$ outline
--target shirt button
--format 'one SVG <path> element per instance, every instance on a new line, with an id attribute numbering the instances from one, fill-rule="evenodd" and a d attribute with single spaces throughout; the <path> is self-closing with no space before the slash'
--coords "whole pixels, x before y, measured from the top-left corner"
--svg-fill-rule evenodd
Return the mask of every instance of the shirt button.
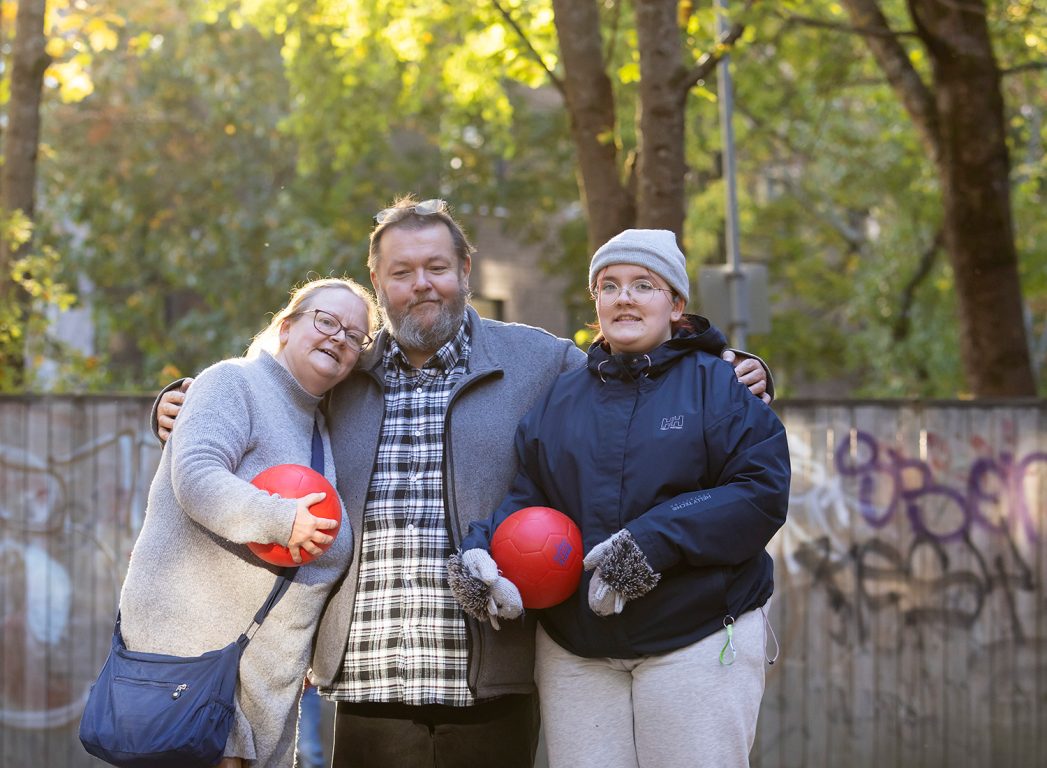
<path id="1" fill-rule="evenodd" d="M 403 578 L 404 578 L 405 581 L 410 581 L 414 578 L 413 574 L 407 573 L 409 574 L 404 574 Z"/>
<path id="2" fill-rule="evenodd" d="M 415 530 L 415 526 L 412 524 L 408 524 L 407 526 L 407 530 L 410 532 L 412 532 Z"/>

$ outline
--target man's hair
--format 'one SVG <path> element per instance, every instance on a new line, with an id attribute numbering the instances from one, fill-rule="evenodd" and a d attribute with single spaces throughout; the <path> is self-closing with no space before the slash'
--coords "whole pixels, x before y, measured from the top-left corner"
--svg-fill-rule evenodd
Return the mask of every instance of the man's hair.
<path id="1" fill-rule="evenodd" d="M 409 230 L 420 230 L 440 222 L 444 224 L 450 233 L 460 268 L 475 251 L 460 224 L 447 210 L 430 214 L 419 214 L 412 211 L 401 218 L 395 218 L 383 224 L 377 224 L 371 234 L 368 258 L 368 267 L 371 272 L 376 271 L 379 258 L 380 241 L 385 232 L 394 228 Z M 390 207 L 410 209 L 419 203 L 411 193 L 397 198 Z"/>

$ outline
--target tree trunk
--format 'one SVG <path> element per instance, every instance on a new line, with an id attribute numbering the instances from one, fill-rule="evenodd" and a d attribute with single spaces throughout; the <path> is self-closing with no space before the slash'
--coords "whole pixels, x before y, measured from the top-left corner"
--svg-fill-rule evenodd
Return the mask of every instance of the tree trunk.
<path id="1" fill-rule="evenodd" d="M 43 75 L 51 60 L 45 50 L 44 23 L 46 0 L 20 0 L 17 12 L 7 117 L 7 128 L 4 139 L 4 163 L 0 179 L 0 205 L 7 214 L 19 209 L 30 219 L 34 216 L 36 167 L 40 128 L 40 106 Z M 4 282 L 8 279 L 12 254 L 10 244 L 4 239 L 0 245 L 0 265 Z"/>
<path id="2" fill-rule="evenodd" d="M 892 37 L 877 0 L 842 0 L 856 27 L 874 32 L 864 38 L 912 119 L 937 170 L 943 195 L 943 240 L 953 271 L 959 309 L 961 355 L 968 385 L 976 397 L 1034 396 L 1036 391 L 1022 313 L 1022 299 L 1010 203 L 1010 171 L 999 70 L 995 60 L 987 24 L 985 3 L 981 0 L 908 0 L 910 14 L 932 63 L 933 83 L 929 89 L 919 79 L 903 47 Z"/>
<path id="3" fill-rule="evenodd" d="M 590 253 L 622 230 L 635 226 L 635 203 L 622 182 L 618 156 L 614 92 L 604 67 L 599 12 L 596 0 L 553 0 L 554 18 L 564 70 L 564 83 L 572 136 L 578 158 L 579 186 L 587 217 Z"/>
<path id="4" fill-rule="evenodd" d="M 944 241 L 953 267 L 961 314 L 961 352 L 970 386 L 977 397 L 1036 395 L 1022 311 L 1022 298 L 1010 202 L 1010 170 L 999 70 L 995 60 L 987 24 L 985 3 L 974 0 L 910 0 L 910 12 L 931 57 L 941 140 L 940 175 L 944 207 Z"/>
<path id="5" fill-rule="evenodd" d="M 668 229 L 681 236 L 685 215 L 685 124 L 687 89 L 681 85 L 687 71 L 683 68 L 680 32 L 677 20 L 677 0 L 635 0 L 636 26 L 641 71 L 640 94 L 637 226 L 644 228 Z"/>
<path id="6" fill-rule="evenodd" d="M 0 174 L 0 213 L 5 219 L 18 210 L 31 220 L 34 215 L 36 168 L 40 126 L 40 106 L 43 75 L 51 60 L 45 49 L 44 27 L 46 0 L 19 0 L 16 18 L 16 28 L 11 57 L 10 94 L 7 107 L 7 125 L 4 137 L 4 164 Z M 6 230 L 0 232 L 0 338 L 5 340 L 0 356 L 0 365 L 5 369 L 0 379 L 8 383 L 21 383 L 25 364 L 22 340 L 30 303 L 29 296 L 12 278 L 12 267 L 18 252 L 28 244 L 17 246 L 8 239 Z"/>

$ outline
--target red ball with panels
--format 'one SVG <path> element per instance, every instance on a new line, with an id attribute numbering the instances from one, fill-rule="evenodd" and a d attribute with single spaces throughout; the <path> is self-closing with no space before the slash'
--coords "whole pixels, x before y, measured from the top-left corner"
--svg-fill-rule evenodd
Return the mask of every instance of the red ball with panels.
<path id="1" fill-rule="evenodd" d="M 563 602 L 577 589 L 581 577 L 583 556 L 581 533 L 574 521 L 560 511 L 547 507 L 527 507 L 514 512 L 499 525 L 491 539 L 490 551 L 503 576 L 513 582 L 518 589 L 525 607 L 534 609 L 547 608 Z"/>
<path id="2" fill-rule="evenodd" d="M 311 493 L 323 492 L 327 494 L 324 500 L 311 506 L 309 510 L 312 515 L 337 520 L 339 526 L 323 532 L 337 537 L 341 522 L 341 507 L 337 491 L 325 477 L 309 467 L 296 464 L 280 464 L 264 470 L 251 480 L 252 484 L 274 496 L 295 500 Z M 278 566 L 296 566 L 287 547 L 279 544 L 250 542 L 247 546 L 262 560 Z M 304 549 L 299 549 L 303 565 L 315 557 Z M 320 545 L 325 552 L 331 545 Z"/>

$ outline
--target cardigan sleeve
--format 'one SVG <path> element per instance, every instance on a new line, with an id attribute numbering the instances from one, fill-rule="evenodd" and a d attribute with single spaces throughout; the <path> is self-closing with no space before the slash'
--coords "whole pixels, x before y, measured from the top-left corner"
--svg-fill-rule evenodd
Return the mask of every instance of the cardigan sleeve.
<path id="1" fill-rule="evenodd" d="M 251 394 L 243 373 L 234 366 L 220 363 L 203 372 L 192 384 L 167 448 L 172 451 L 172 486 L 179 505 L 189 517 L 223 538 L 236 543 L 256 542 L 286 544 L 290 536 L 297 507 L 297 501 L 271 496 L 234 474 L 252 444 Z"/>

